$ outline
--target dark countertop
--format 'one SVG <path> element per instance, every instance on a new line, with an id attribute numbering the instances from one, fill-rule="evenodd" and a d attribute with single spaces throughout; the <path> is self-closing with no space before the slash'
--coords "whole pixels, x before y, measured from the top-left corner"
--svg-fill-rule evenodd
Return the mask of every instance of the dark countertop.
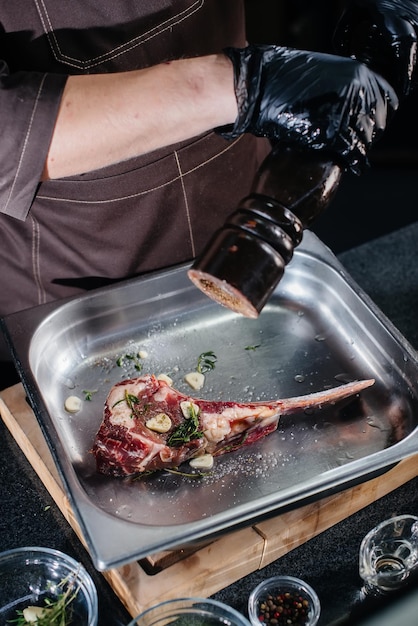
<path id="1" fill-rule="evenodd" d="M 293 575 L 304 579 L 316 589 L 324 608 L 318 626 L 358 622 L 345 617 L 358 596 L 360 585 L 358 574 L 358 550 L 362 538 L 373 526 L 392 515 L 406 513 L 418 515 L 418 477 L 355 514 L 266 567 L 229 586 L 213 596 L 245 613 L 249 594 L 252 588 L 264 578 L 278 574 Z M 128 623 L 130 618 L 101 574 L 95 571 L 86 552 L 69 526 L 3 423 L 1 421 L 0 450 L 0 477 L 2 506 L 0 524 L 0 551 L 22 546 L 44 545 L 66 552 L 83 563 L 92 575 L 99 592 L 100 626 L 120 626 Z M 351 275 L 414 347 L 418 349 L 418 267 L 417 258 L 418 222 L 340 254 L 339 259 Z"/>

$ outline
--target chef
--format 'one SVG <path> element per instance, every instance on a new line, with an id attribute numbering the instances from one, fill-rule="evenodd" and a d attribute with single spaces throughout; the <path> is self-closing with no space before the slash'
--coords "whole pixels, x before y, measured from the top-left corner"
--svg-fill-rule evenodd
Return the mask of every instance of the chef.
<path id="1" fill-rule="evenodd" d="M 329 148 L 347 168 L 360 169 L 368 148 L 381 133 L 397 104 L 397 95 L 387 81 L 347 56 L 347 43 L 361 13 L 384 33 L 388 50 L 395 43 L 412 50 L 418 13 L 417 3 L 411 0 L 350 2 L 339 38 L 343 57 L 263 46 L 246 46 L 244 0 L 74 0 L 70 3 L 57 0 L 0 0 L 0 105 L 1 109 L 0 244 L 0 316 L 191 259 L 196 256 L 246 192 L 272 138 L 308 149 Z M 410 88 L 404 54 L 390 60 L 397 76 L 402 72 L 403 90 Z M 8 361 L 7 349 L 3 345 L 1 359 Z"/>

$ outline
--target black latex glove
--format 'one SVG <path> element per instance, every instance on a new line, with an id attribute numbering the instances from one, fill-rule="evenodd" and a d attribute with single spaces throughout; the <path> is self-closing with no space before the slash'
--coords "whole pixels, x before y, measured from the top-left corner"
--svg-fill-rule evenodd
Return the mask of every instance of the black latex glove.
<path id="1" fill-rule="evenodd" d="M 395 89 L 399 97 L 407 95 L 411 86 L 411 80 L 416 81 L 416 71 L 413 77 L 417 51 L 418 15 L 418 0 L 350 0 L 347 7 L 338 24 L 334 36 L 334 44 L 337 52 L 346 56 L 354 56 L 359 60 L 365 62 L 375 71 L 383 75 Z"/>
<path id="2" fill-rule="evenodd" d="M 260 46 L 252 45 L 244 49 L 228 48 L 225 52 L 233 62 L 235 73 L 235 89 L 238 106 L 238 116 L 232 128 L 217 129 L 225 137 L 232 138 L 246 132 L 276 140 L 285 146 L 326 150 L 340 157 L 343 165 L 358 173 L 366 161 L 366 153 L 371 144 L 378 138 L 385 128 L 387 118 L 397 107 L 398 103 L 396 95 L 388 83 L 381 77 L 373 73 L 364 65 L 354 60 L 327 54 L 309 52 L 274 46 Z"/>

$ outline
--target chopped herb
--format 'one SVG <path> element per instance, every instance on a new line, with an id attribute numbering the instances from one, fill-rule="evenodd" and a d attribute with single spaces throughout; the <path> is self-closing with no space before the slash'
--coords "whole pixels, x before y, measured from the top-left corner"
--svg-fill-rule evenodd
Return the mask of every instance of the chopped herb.
<path id="1" fill-rule="evenodd" d="M 185 418 L 183 422 L 178 425 L 170 435 L 167 440 L 167 445 L 175 447 L 181 446 L 183 443 L 187 443 L 192 440 L 201 438 L 203 434 L 199 429 L 198 414 L 195 409 L 193 403 L 190 403 L 188 413 L 190 414 Z"/>
<path id="2" fill-rule="evenodd" d="M 125 360 L 133 362 L 135 370 L 140 371 L 142 371 L 143 366 L 141 361 L 141 357 L 140 353 L 135 353 L 137 354 L 126 354 L 119 357 L 116 362 L 117 366 L 121 368 Z"/>
<path id="3" fill-rule="evenodd" d="M 97 390 L 83 390 L 82 393 L 84 394 L 86 402 L 87 401 L 91 401 L 94 393 L 97 393 Z"/>
<path id="4" fill-rule="evenodd" d="M 215 368 L 215 364 L 217 360 L 217 357 L 212 350 L 199 355 L 198 359 L 197 368 L 197 372 L 203 374 Z"/>
<path id="5" fill-rule="evenodd" d="M 245 347 L 245 350 L 249 351 L 253 351 L 260 347 L 260 344 L 256 344 L 258 345 L 250 345 Z"/>

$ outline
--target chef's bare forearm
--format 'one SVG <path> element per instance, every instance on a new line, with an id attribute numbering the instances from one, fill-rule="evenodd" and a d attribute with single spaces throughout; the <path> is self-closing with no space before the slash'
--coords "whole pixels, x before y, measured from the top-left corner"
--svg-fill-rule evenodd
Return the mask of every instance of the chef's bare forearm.
<path id="1" fill-rule="evenodd" d="M 100 168 L 181 141 L 189 139 L 213 128 L 234 122 L 237 114 L 232 65 L 223 54 L 179 60 L 132 72 L 109 74 L 70 76 L 65 87 L 45 165 L 43 179 L 51 179 L 74 175 Z"/>

